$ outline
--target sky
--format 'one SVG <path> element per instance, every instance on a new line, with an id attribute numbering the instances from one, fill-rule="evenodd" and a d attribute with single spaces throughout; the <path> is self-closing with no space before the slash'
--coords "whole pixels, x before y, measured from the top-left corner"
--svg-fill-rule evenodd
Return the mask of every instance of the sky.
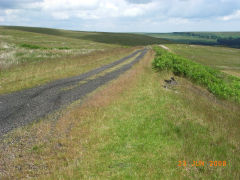
<path id="1" fill-rule="evenodd" d="M 194 31 L 240 31 L 240 0 L 0 0 L 0 25 L 10 25 L 25 26 L 44 27 L 89 31 L 120 32 L 171 32 Z"/>

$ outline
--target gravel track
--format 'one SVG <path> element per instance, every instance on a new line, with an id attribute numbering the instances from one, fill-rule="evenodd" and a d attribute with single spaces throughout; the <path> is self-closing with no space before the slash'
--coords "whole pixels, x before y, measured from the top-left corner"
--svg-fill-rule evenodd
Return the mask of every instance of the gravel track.
<path id="1" fill-rule="evenodd" d="M 121 74 L 129 69 L 136 63 L 143 58 L 147 51 L 147 49 L 142 49 L 144 50 L 139 50 L 119 60 L 88 72 L 74 77 L 58 80 L 44 85 L 21 91 L 9 94 L 4 95 L 0 95 L 0 137 L 13 129 L 18 127 L 23 126 L 38 119 L 43 117 L 48 114 L 58 109 L 75 101 L 83 98 L 88 94 L 92 92 L 99 87 L 116 78 Z M 88 80 L 87 78 L 100 73 L 110 68 L 112 68 L 137 55 L 139 53 L 140 53 L 134 60 L 129 63 L 122 66 L 121 67 L 102 76 L 97 77 L 94 79 Z M 80 82 L 86 80 L 83 84 L 79 85 Z"/>

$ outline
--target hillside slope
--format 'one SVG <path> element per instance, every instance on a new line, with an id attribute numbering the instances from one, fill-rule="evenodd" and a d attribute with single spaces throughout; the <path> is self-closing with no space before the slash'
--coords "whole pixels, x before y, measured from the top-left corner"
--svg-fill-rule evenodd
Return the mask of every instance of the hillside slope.
<path id="1" fill-rule="evenodd" d="M 135 49 L 139 48 L 139 46 L 148 45 L 155 43 L 166 42 L 166 41 L 160 39 L 142 35 L 119 33 L 109 33 L 87 32 L 73 31 L 45 28 L 23 27 L 9 26 L 2 26 L 0 29 L 0 76 L 0 93 L 7 93 L 40 85 L 55 80 L 75 76 L 95 68 L 99 65 L 103 65 L 122 57 L 130 53 Z"/>

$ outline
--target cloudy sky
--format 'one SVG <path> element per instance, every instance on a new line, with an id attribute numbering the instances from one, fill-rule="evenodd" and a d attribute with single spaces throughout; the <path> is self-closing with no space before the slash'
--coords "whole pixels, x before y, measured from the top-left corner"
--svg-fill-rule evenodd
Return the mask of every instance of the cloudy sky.
<path id="1" fill-rule="evenodd" d="M 47 27 L 67 29 L 93 31 L 131 32 L 165 32 L 188 31 L 240 31 L 240 0 L 0 0 L 0 25 L 11 25 L 28 26 Z"/>

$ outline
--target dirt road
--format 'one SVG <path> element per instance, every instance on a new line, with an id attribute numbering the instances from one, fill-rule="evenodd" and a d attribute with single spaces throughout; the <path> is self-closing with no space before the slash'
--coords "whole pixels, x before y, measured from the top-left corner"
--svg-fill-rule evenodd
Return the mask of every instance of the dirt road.
<path id="1" fill-rule="evenodd" d="M 171 51 L 167 46 L 163 45 L 159 45 L 160 47 L 166 50 Z"/>
<path id="2" fill-rule="evenodd" d="M 52 82 L 45 85 L 26 90 L 4 95 L 0 95 L 0 137 L 15 128 L 25 125 L 46 115 L 79 99 L 81 99 L 88 94 L 92 92 L 99 87 L 116 78 L 121 74 L 129 69 L 136 63 L 143 58 L 147 51 L 147 49 L 143 49 L 135 52 L 130 55 L 112 63 L 90 71 L 81 75 Z M 97 76 L 96 75 L 112 68 L 120 64 L 124 63 L 122 66 L 112 71 L 108 72 L 102 76 Z M 125 64 L 124 62 L 137 55 L 138 53 L 140 54 L 129 63 Z M 91 79 L 94 75 L 96 78 Z"/>

